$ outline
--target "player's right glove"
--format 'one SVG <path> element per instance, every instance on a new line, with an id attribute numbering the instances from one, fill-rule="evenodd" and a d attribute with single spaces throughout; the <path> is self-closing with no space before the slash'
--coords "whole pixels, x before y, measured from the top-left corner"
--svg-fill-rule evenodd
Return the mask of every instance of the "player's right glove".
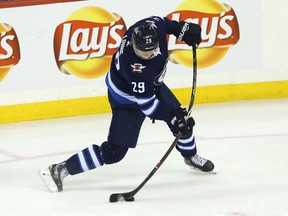
<path id="1" fill-rule="evenodd" d="M 183 135 L 185 135 L 189 134 L 192 130 L 194 125 L 195 125 L 195 121 L 194 121 L 193 117 L 191 117 L 187 118 L 188 113 L 186 109 L 187 108 L 181 108 L 181 107 L 176 110 L 175 116 L 172 120 L 171 123 L 177 127 L 178 127 L 179 131 L 181 131 Z"/>
<path id="2" fill-rule="evenodd" d="M 202 40 L 201 33 L 202 29 L 201 29 L 200 25 L 192 23 L 184 22 L 186 21 L 182 21 L 177 24 L 177 28 L 178 40 L 185 42 L 187 45 L 191 46 L 200 44 Z"/>

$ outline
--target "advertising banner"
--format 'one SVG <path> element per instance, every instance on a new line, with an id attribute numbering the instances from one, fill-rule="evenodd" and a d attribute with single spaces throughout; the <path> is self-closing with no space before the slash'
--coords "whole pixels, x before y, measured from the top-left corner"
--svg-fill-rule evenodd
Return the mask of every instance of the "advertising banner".
<path id="1" fill-rule="evenodd" d="M 120 45 L 123 34 L 134 22 L 151 15 L 164 16 L 173 20 L 198 23 L 202 28 L 202 42 L 197 50 L 199 71 L 198 84 L 204 86 L 248 82 L 252 82 L 263 75 L 256 72 L 244 77 L 238 76 L 239 71 L 249 71 L 258 70 L 262 67 L 261 50 L 261 21 L 260 17 L 261 1 L 209 0 L 192 0 L 156 1 L 149 0 L 143 1 L 92 0 L 86 1 L 1 9 L 0 11 L 0 105 L 16 104 L 106 95 L 106 87 L 104 81 L 105 75 L 109 69 L 112 56 Z M 168 40 L 169 48 L 169 60 L 167 73 L 165 79 L 167 84 L 174 88 L 190 87 L 191 83 L 192 52 L 190 47 L 176 40 L 175 36 L 169 36 Z"/>

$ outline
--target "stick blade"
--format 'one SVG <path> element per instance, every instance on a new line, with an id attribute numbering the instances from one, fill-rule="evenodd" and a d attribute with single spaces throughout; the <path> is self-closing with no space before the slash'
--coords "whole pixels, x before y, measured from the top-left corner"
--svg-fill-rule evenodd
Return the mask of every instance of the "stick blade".
<path id="1" fill-rule="evenodd" d="M 109 200 L 111 203 L 118 202 L 120 199 L 120 194 L 111 194 Z"/>

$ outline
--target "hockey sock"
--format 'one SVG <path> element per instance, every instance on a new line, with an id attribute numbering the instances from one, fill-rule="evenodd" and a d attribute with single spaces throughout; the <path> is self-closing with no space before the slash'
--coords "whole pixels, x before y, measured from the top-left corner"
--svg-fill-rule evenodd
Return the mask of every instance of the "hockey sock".
<path id="1" fill-rule="evenodd" d="M 181 154 L 184 157 L 192 156 L 196 154 L 197 152 L 195 137 L 193 133 L 190 135 L 186 136 L 182 136 L 179 140 L 176 147 L 177 149 Z"/>
<path id="2" fill-rule="evenodd" d="M 75 154 L 69 158 L 66 162 L 66 166 L 69 173 L 69 174 L 73 175 L 87 171 L 102 166 L 104 163 L 100 153 L 100 147 L 94 144 L 90 146 Z"/>

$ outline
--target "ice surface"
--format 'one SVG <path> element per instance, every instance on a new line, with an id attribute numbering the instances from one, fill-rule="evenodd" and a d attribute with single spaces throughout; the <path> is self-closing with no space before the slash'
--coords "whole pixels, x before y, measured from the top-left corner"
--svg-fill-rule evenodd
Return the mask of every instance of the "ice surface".
<path id="1" fill-rule="evenodd" d="M 273 216 L 288 216 L 288 210 L 288 122 L 288 99 L 270 100 L 247 101 L 213 104 L 195 105 L 192 112 L 196 122 L 195 131 L 199 155 L 211 159 L 215 164 L 218 175 L 211 175 L 192 171 L 186 166 L 177 150 L 173 150 L 171 154 L 157 172 L 135 197 L 135 202 L 125 202 L 109 203 L 110 194 L 118 192 L 128 192 L 138 186 L 155 166 L 166 151 L 174 139 L 165 124 L 158 121 L 153 125 L 148 118 L 144 123 L 137 147 L 129 151 L 124 160 L 117 164 L 102 167 L 79 175 L 69 176 L 65 179 L 63 193 L 52 193 L 48 191 L 45 185 L 38 175 L 38 169 L 45 168 L 52 163 L 60 162 L 93 143 L 100 144 L 106 139 L 110 121 L 110 114 L 26 122 L 0 125 L 0 215 L 11 216 L 143 216 Z"/>

